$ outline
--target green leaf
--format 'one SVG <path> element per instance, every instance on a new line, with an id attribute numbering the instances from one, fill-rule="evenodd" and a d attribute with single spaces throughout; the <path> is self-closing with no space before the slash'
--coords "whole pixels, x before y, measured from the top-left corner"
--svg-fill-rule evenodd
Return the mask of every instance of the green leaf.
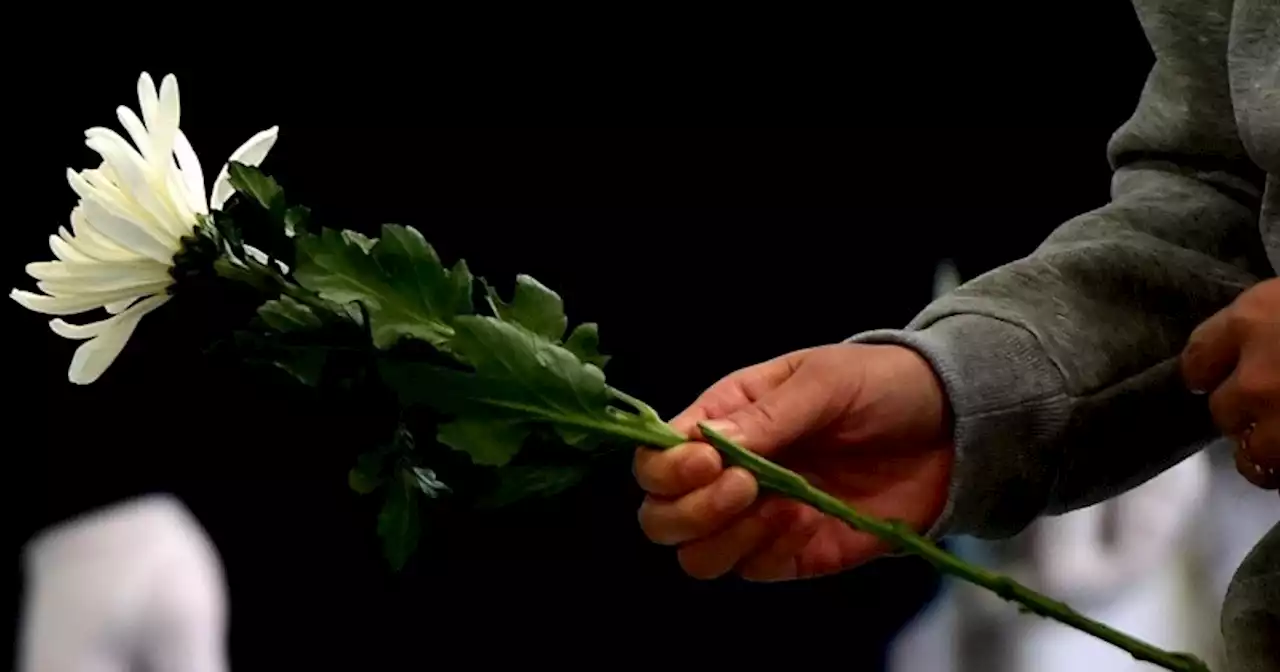
<path id="1" fill-rule="evenodd" d="M 446 484 L 439 480 L 434 471 L 425 468 L 415 467 L 411 470 L 415 478 L 415 484 L 421 492 L 432 498 L 436 498 L 451 490 Z"/>
<path id="2" fill-rule="evenodd" d="M 599 350 L 599 339 L 598 326 L 594 323 L 584 323 L 576 326 L 564 343 L 564 347 L 583 361 L 597 366 L 603 369 L 609 360 L 609 356 L 601 354 Z"/>
<path id="3" fill-rule="evenodd" d="M 502 301 L 497 292 L 491 286 L 485 285 L 488 300 L 496 315 L 502 320 L 519 324 L 537 335 L 556 342 L 562 338 L 567 327 L 567 321 L 562 300 L 560 296 L 528 275 L 519 275 L 516 279 L 516 286 L 512 300 L 509 304 Z"/>
<path id="4" fill-rule="evenodd" d="M 463 417 L 441 425 L 437 435 L 437 441 L 454 449 L 467 453 L 475 464 L 485 466 L 501 466 L 509 462 L 518 452 L 532 429 L 525 424 L 503 419 L 499 416 L 493 417 Z"/>
<path id="5" fill-rule="evenodd" d="M 385 445 L 362 454 L 357 459 L 356 464 L 348 473 L 348 485 L 356 492 L 360 494 L 369 494 L 381 486 L 385 480 L 383 474 L 388 455 L 391 451 L 391 447 Z"/>
<path id="6" fill-rule="evenodd" d="M 588 465 L 527 466 L 508 466 L 497 471 L 499 481 L 493 490 L 481 498 L 476 504 L 482 508 L 496 508 L 505 506 L 535 497 L 548 497 L 561 493 L 582 481 L 589 470 Z"/>
<path id="7" fill-rule="evenodd" d="M 471 372 L 457 371 L 418 362 L 386 361 L 380 364 L 381 378 L 397 392 L 403 404 L 426 405 L 455 419 L 441 428 L 440 441 L 469 454 L 477 464 L 502 464 L 510 459 L 531 428 L 544 424 L 585 449 L 589 435 L 643 436 L 644 419 L 610 409 L 610 397 L 601 368 L 582 361 L 569 350 L 518 325 L 487 316 L 460 316 L 454 321 L 455 334 L 448 346 L 475 369 Z"/>
<path id="8" fill-rule="evenodd" d="M 417 547 L 420 535 L 420 516 L 417 492 L 416 477 L 407 471 L 401 470 L 388 488 L 386 498 L 378 519 L 377 532 L 382 541 L 384 555 L 393 568 L 398 571 L 405 566 Z"/>
<path id="9" fill-rule="evenodd" d="M 323 344 L 291 343 L 284 340 L 281 334 L 272 332 L 260 333 L 259 331 L 241 330 L 233 334 L 232 341 L 239 360 L 256 365 L 261 365 L 280 370 L 306 385 L 315 386 L 319 384 L 329 360 L 329 350 Z"/>
<path id="10" fill-rule="evenodd" d="M 471 293 L 472 277 L 465 264 L 460 262 L 447 271 L 434 250 L 415 229 L 393 225 L 384 225 L 381 239 L 374 241 L 354 232 L 325 229 L 317 235 L 303 235 L 298 238 L 298 266 L 293 275 L 301 285 L 326 299 L 339 303 L 361 302 L 369 315 L 371 332 L 376 346 L 385 350 L 404 337 L 419 338 L 439 348 L 445 347 L 453 333 L 452 323 L 455 318 L 472 310 Z"/>
<path id="11" fill-rule="evenodd" d="M 357 245 L 361 250 L 367 254 L 371 251 L 376 244 L 378 240 L 370 238 L 363 234 L 352 230 L 345 230 L 341 232 L 343 237 Z"/>
<path id="12" fill-rule="evenodd" d="M 277 300 L 269 300 L 259 307 L 258 314 L 268 326 L 282 333 L 290 333 L 313 330 L 321 327 L 322 323 L 319 317 L 315 315 L 311 308 L 286 295 Z"/>
<path id="13" fill-rule="evenodd" d="M 284 222 L 288 235 L 295 235 L 296 233 L 309 231 L 311 213 L 310 209 L 305 206 L 292 206 L 285 211 L 284 218 Z"/>
<path id="14" fill-rule="evenodd" d="M 382 479 L 371 475 L 361 471 L 357 468 L 352 468 L 348 474 L 348 484 L 351 489 L 357 493 L 363 495 L 369 494 L 373 492 L 382 485 Z"/>
<path id="15" fill-rule="evenodd" d="M 230 184 L 236 191 L 251 197 L 266 210 L 274 212 L 282 212 L 284 208 L 284 195 L 283 190 L 274 178 L 267 175 L 257 168 L 236 162 L 231 162 L 228 166 Z"/>
<path id="16" fill-rule="evenodd" d="M 276 180 L 255 167 L 233 162 L 228 167 L 230 182 L 236 192 L 214 216 L 230 243 L 237 258 L 245 259 L 242 245 L 252 245 L 270 258 L 291 266 L 295 263 L 295 246 L 290 238 L 289 212 L 295 211 L 294 219 L 306 212 L 306 208 L 289 208 L 283 190 Z"/>
<path id="17" fill-rule="evenodd" d="M 277 349 L 274 358 L 274 364 L 279 368 L 295 378 L 303 384 L 314 387 L 319 385 L 322 379 L 324 370 L 328 362 L 328 352 L 321 347 L 296 346 Z"/>

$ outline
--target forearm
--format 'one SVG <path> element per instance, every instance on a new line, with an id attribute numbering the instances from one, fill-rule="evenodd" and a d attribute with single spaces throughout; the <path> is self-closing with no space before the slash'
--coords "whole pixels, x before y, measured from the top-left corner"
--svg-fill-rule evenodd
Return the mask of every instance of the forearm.
<path id="1" fill-rule="evenodd" d="M 1131 488 L 1186 457 L 1215 434 L 1203 399 L 1186 392 L 1178 374 L 1177 357 L 1192 329 L 1271 271 L 1257 231 L 1262 174 L 1250 161 L 1237 136 L 1221 54 L 1225 52 L 1230 2 L 1139 2 L 1157 60 L 1136 114 L 1112 141 L 1108 153 L 1116 170 L 1110 204 L 1060 226 L 1033 254 L 977 278 L 928 307 L 905 330 L 862 333 L 855 341 L 901 344 L 916 349 L 931 362 L 945 385 L 953 410 L 957 456 L 950 503 L 934 533 L 959 532 L 996 537 L 1014 534 L 1037 516 L 1086 506 Z"/>

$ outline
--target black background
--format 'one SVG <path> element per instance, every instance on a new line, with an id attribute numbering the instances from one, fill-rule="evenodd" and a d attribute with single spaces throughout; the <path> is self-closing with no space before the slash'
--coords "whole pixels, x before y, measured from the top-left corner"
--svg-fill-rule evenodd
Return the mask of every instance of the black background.
<path id="1" fill-rule="evenodd" d="M 296 53 L 261 72 L 227 57 L 202 68 L 165 58 L 104 60 L 73 73 L 70 65 L 17 72 L 20 177 L 10 183 L 4 276 L 11 286 L 32 288 L 20 264 L 50 257 L 45 241 L 74 205 L 62 171 L 92 165 L 79 130 L 114 123 L 114 106 L 133 105 L 138 71 L 180 76 L 184 127 L 211 177 L 226 156 L 255 131 L 279 123 L 280 139 L 264 167 L 327 224 L 371 231 L 382 221 L 414 225 L 450 260 L 464 256 L 478 273 L 505 285 L 516 272 L 530 273 L 564 295 L 571 319 L 600 322 L 612 382 L 671 415 L 719 377 L 743 365 L 871 328 L 904 324 L 929 298 L 932 271 L 940 258 L 954 257 L 966 278 L 1027 253 L 1054 225 L 1107 199 L 1105 141 L 1132 109 L 1151 59 L 1131 9 L 1119 2 L 1028 9 L 1023 5 L 945 11 L 911 2 L 860 17 L 857 27 L 819 36 L 820 17 L 754 31 L 734 24 L 623 39 L 605 36 L 575 49 L 553 40 L 484 61 L 485 46 L 390 56 L 342 46 Z M 9 341 L 8 482 L 14 547 L 51 522 L 141 492 L 166 490 L 183 496 L 219 545 L 231 581 L 234 663 L 237 669 L 392 669 L 514 662 L 574 666 L 620 660 L 833 662 L 848 670 L 878 669 L 882 643 L 936 587 L 931 571 L 910 560 L 886 560 L 833 579 L 779 587 L 683 578 L 671 550 L 647 544 L 634 521 L 640 495 L 629 476 L 629 455 L 619 455 L 575 493 L 520 513 L 456 521 L 402 577 L 388 575 L 373 536 L 373 513 L 345 488 L 344 417 L 317 415 L 207 365 L 181 336 L 190 310 L 165 310 L 149 318 L 103 381 L 80 389 L 64 379 L 73 344 L 50 334 L 42 319 L 10 304 L 4 318 Z"/>

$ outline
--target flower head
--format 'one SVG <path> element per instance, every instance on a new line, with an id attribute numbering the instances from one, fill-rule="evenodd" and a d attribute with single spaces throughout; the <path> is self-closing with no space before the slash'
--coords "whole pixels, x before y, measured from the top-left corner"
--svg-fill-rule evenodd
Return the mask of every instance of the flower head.
<path id="1" fill-rule="evenodd" d="M 164 77 L 158 92 L 150 75 L 142 73 L 137 88 L 141 116 L 123 105 L 117 109 L 117 116 L 132 143 L 110 128 L 92 128 L 86 131 L 86 145 L 102 156 L 100 167 L 78 172 L 68 169 L 68 182 L 80 199 L 70 216 L 70 227 L 61 227 L 49 240 L 56 261 L 30 263 L 26 269 L 42 294 L 15 289 L 9 296 L 30 310 L 50 315 L 66 316 L 102 309 L 110 316 L 88 324 L 71 324 L 59 318 L 50 321 L 51 330 L 66 338 L 86 341 L 75 351 L 68 375 L 71 382 L 85 385 L 98 379 L 120 353 L 142 317 L 166 303 L 173 280 L 169 272 L 175 255 L 182 250 L 183 238 L 193 234 L 201 216 L 220 208 L 233 193 L 227 166 L 223 166 L 207 199 L 200 161 L 180 128 L 180 103 L 177 80 L 172 74 Z M 278 129 L 274 127 L 255 135 L 232 154 L 229 161 L 258 166 L 274 144 Z"/>

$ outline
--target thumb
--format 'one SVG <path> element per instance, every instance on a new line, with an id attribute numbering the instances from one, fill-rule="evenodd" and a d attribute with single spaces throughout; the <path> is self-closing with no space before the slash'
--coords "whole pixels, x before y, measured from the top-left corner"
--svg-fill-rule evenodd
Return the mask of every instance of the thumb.
<path id="1" fill-rule="evenodd" d="M 799 371 L 757 400 L 736 410 L 724 417 L 705 421 L 704 424 L 754 453 L 768 455 L 782 450 L 828 422 L 831 391 L 821 378 Z"/>

